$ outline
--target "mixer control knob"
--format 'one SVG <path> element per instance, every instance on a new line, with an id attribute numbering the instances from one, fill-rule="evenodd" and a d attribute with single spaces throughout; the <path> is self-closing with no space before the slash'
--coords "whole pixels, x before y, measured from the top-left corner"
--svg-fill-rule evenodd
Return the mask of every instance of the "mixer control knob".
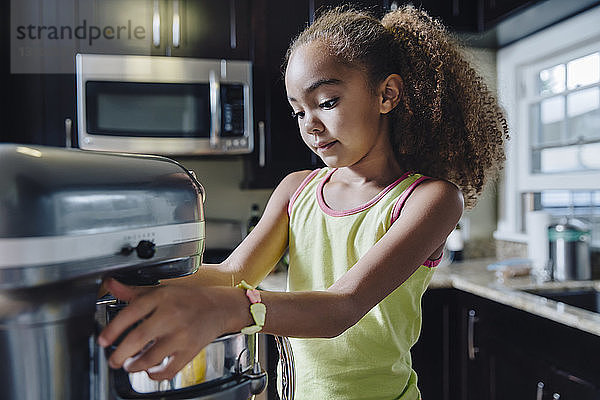
<path id="1" fill-rule="evenodd" d="M 141 240 L 138 244 L 135 249 L 137 254 L 139 258 L 146 259 L 152 258 L 156 252 L 155 245 L 152 241 L 145 240 Z"/>

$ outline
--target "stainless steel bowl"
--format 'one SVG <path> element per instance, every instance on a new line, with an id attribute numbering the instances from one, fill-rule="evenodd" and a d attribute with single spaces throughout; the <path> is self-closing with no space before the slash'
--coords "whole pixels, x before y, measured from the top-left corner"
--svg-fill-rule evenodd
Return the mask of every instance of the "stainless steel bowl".
<path id="1" fill-rule="evenodd" d="M 158 381 L 150 379 L 145 371 L 126 374 L 131 388 L 135 393 L 144 393 L 167 392 L 207 383 L 212 385 L 216 382 L 229 380 L 236 376 L 240 376 L 252 370 L 254 362 L 255 335 L 247 335 L 239 333 L 220 337 L 208 345 L 199 354 L 171 379 Z M 164 364 L 169 360 L 165 359 Z"/>
<path id="2" fill-rule="evenodd" d="M 168 398 L 191 399 L 246 399 L 263 391 L 267 383 L 267 376 L 258 363 L 257 335 L 248 335 L 240 333 L 231 333 L 218 338 L 207 346 L 172 379 L 159 381 L 151 379 L 145 371 L 132 373 L 128 373 L 124 369 L 110 370 L 107 375 L 110 382 L 111 393 L 108 397 L 112 399 Z M 96 319 L 100 326 L 104 325 L 118 314 L 127 304 L 104 298 L 97 303 Z M 108 368 L 103 361 L 101 368 Z M 168 363 L 167 358 L 162 363 Z M 108 353 L 104 359 L 108 358 Z"/>

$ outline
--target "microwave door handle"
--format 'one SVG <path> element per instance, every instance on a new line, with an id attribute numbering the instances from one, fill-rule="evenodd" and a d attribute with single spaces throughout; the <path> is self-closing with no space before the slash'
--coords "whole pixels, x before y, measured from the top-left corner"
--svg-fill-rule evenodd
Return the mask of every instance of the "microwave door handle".
<path id="1" fill-rule="evenodd" d="M 214 70 L 211 70 L 209 74 L 210 103 L 211 115 L 210 146 L 212 149 L 219 148 L 220 136 L 221 120 L 220 97 L 220 83 Z"/>
<path id="2" fill-rule="evenodd" d="M 258 123 L 259 137 L 259 156 L 258 154 L 259 161 L 259 165 L 261 168 L 265 167 L 266 163 L 265 156 L 265 124 L 263 121 L 259 121 Z"/>

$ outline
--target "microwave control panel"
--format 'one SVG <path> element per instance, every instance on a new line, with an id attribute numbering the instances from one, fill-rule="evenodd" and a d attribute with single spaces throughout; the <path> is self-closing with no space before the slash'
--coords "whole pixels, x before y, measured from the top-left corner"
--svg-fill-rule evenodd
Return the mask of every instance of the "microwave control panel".
<path id="1" fill-rule="evenodd" d="M 221 135 L 224 137 L 240 137 L 244 136 L 245 121 L 244 120 L 244 86 L 241 84 L 224 84 L 222 83 L 220 88 L 221 104 Z"/>

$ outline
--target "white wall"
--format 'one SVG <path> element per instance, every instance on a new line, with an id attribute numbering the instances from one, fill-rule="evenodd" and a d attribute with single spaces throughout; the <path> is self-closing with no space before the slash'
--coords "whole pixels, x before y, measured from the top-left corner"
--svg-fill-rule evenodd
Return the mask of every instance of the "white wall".
<path id="1" fill-rule="evenodd" d="M 243 178 L 243 160 L 239 157 L 225 157 L 221 159 L 203 159 L 199 157 L 181 159 L 177 160 L 189 170 L 193 170 L 206 191 L 205 210 L 205 218 L 210 219 L 227 219 L 240 221 L 244 227 L 250 215 L 250 210 L 253 203 L 257 203 L 260 207 L 261 215 L 267 202 L 272 190 L 243 190 L 239 188 Z"/>
<path id="2" fill-rule="evenodd" d="M 497 195 L 496 184 L 491 184 L 486 187 L 475 208 L 465 213 L 462 219 L 467 219 L 469 239 L 467 240 L 491 239 L 493 233 L 496 229 L 497 217 Z M 490 89 L 495 93 L 497 89 L 496 80 L 496 52 L 490 49 L 470 48 L 467 50 L 474 68 L 478 71 Z"/>

